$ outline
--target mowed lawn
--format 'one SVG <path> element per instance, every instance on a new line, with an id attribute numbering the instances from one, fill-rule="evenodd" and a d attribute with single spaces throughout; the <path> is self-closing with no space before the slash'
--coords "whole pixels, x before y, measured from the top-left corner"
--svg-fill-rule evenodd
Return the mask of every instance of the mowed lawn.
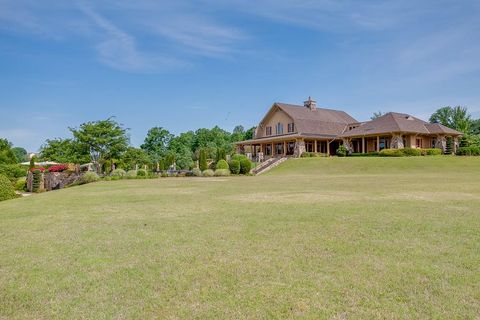
<path id="1" fill-rule="evenodd" d="M 345 319 L 478 319 L 480 315 L 480 158 L 440 157 L 409 158 L 326 158 L 292 159 L 264 175 L 253 177 L 199 178 L 171 178 L 101 182 L 32 196 L 0 203 L 0 319 L 77 319 L 173 319 L 177 318 L 220 319 L 308 318 Z"/>

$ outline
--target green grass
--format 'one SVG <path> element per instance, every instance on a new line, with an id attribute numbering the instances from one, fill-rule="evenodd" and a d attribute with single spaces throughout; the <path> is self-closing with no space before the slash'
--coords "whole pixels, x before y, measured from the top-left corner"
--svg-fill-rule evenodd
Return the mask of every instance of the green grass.
<path id="1" fill-rule="evenodd" d="M 480 158 L 458 157 L 418 157 L 414 158 L 313 158 L 290 160 L 266 174 L 256 177 L 201 178 L 178 178 L 100 182 L 0 203 L 0 318 L 72 319 L 77 318 L 103 319 L 190 318 L 250 319 L 254 318 L 415 319 L 474 319 L 480 315 Z"/>

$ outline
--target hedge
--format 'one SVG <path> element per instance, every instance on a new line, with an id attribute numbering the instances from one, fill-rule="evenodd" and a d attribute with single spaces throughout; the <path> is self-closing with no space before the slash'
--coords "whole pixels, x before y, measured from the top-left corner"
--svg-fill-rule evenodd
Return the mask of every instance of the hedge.
<path id="1" fill-rule="evenodd" d="M 480 147 L 475 146 L 472 146 L 468 147 L 461 147 L 457 150 L 456 154 L 462 156 L 480 156 Z"/>
<path id="2" fill-rule="evenodd" d="M 439 155 L 443 153 L 440 149 L 433 148 L 427 149 L 405 148 L 403 149 L 384 149 L 379 152 L 378 155 L 384 157 L 394 157 L 415 156 L 435 155 Z"/>
<path id="3" fill-rule="evenodd" d="M 245 159 L 240 160 L 240 173 L 243 174 L 248 174 L 250 172 L 252 165 L 251 161 L 247 158 L 243 158 Z"/>
<path id="4" fill-rule="evenodd" d="M 202 174 L 205 177 L 213 177 L 214 175 L 214 171 L 210 169 L 207 169 L 203 171 Z"/>
<path id="5" fill-rule="evenodd" d="M 10 180 L 4 175 L 0 175 L 0 201 L 2 201 L 12 199 L 17 197 L 13 186 Z"/>
<path id="6" fill-rule="evenodd" d="M 327 157 L 327 154 L 322 153 L 308 152 L 303 152 L 301 155 L 302 158 L 313 157 Z"/>

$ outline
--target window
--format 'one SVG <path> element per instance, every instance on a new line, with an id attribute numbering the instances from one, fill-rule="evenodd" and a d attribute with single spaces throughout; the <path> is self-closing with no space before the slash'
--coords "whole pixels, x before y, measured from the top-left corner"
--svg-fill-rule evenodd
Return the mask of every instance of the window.
<path id="1" fill-rule="evenodd" d="M 270 145 L 266 145 L 265 148 L 265 155 L 267 156 L 271 156 L 272 154 L 272 146 Z"/>
<path id="2" fill-rule="evenodd" d="M 275 146 L 276 155 L 283 155 L 284 144 L 282 143 L 277 143 Z"/>
<path id="3" fill-rule="evenodd" d="M 288 133 L 290 133 L 294 132 L 294 123 L 289 123 L 288 126 Z"/>
<path id="4" fill-rule="evenodd" d="M 416 141 L 416 147 L 418 148 L 422 148 L 422 139 L 417 138 Z"/>
<path id="5" fill-rule="evenodd" d="M 306 152 L 314 152 L 314 142 L 305 142 L 305 148 Z"/>
<path id="6" fill-rule="evenodd" d="M 390 147 L 389 144 L 389 139 L 384 137 L 380 138 L 380 145 L 379 143 L 380 150 L 387 149 Z"/>
<path id="7" fill-rule="evenodd" d="M 266 129 L 266 134 L 267 136 L 272 135 L 272 127 L 271 126 L 267 126 Z"/>
<path id="8" fill-rule="evenodd" d="M 276 127 L 276 134 L 283 134 L 283 125 L 282 123 L 278 123 Z"/>

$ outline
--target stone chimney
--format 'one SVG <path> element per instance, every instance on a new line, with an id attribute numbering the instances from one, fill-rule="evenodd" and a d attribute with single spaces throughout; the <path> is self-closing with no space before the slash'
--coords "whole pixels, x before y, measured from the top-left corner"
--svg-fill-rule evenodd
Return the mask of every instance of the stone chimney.
<path id="1" fill-rule="evenodd" d="M 308 99 L 308 100 L 304 102 L 304 106 L 311 110 L 315 110 L 316 108 L 316 101 L 311 99 L 310 95 Z"/>

